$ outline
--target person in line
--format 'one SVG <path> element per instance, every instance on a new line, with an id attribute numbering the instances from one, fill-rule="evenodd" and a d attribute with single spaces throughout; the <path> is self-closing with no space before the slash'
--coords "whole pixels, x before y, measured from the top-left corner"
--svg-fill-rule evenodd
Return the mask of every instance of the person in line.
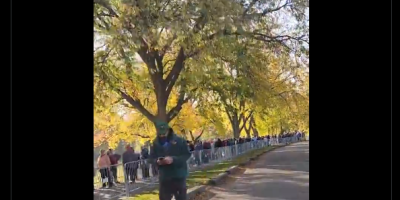
<path id="1" fill-rule="evenodd" d="M 192 141 L 187 141 L 189 148 L 191 152 L 194 151 L 194 145 Z"/>
<path id="2" fill-rule="evenodd" d="M 101 175 L 102 182 L 102 186 L 103 188 L 107 187 L 108 188 L 113 186 L 112 181 L 110 175 L 110 168 L 111 164 L 109 156 L 106 154 L 105 150 L 102 149 L 100 152 L 100 156 L 98 157 L 97 164 L 99 171 Z"/>
<path id="3" fill-rule="evenodd" d="M 222 155 L 220 154 L 222 154 L 222 150 L 221 147 L 223 147 L 223 143 L 220 138 L 218 138 L 215 143 L 214 146 L 214 153 L 216 160 L 221 159 Z"/>
<path id="4" fill-rule="evenodd" d="M 195 146 L 194 149 L 195 147 L 194 151 L 195 163 L 197 166 L 201 165 L 202 161 L 201 163 L 201 156 L 203 148 L 202 142 L 201 141 L 197 141 Z"/>
<path id="5" fill-rule="evenodd" d="M 136 181 L 137 175 L 138 163 L 140 159 L 140 155 L 135 153 L 132 147 L 128 144 L 125 148 L 127 150 L 123 153 L 122 158 L 122 162 L 125 168 L 125 169 L 127 176 L 126 178 L 125 176 L 126 181 L 130 181 L 128 182 L 132 184 Z"/>
<path id="6" fill-rule="evenodd" d="M 150 177 L 150 173 L 149 164 L 147 159 L 149 158 L 149 151 L 147 147 L 148 146 L 143 146 L 141 152 L 141 161 L 142 177 L 144 178 L 148 178 Z"/>
<path id="7" fill-rule="evenodd" d="M 151 159 L 150 155 L 149 154 L 149 159 L 148 159 L 150 163 L 150 167 L 152 172 L 153 177 L 157 177 L 158 175 L 158 166 L 156 162 L 158 160 Z M 150 143 L 150 149 L 153 149 L 153 145 L 154 144 Z"/>
<path id="8" fill-rule="evenodd" d="M 268 134 L 265 138 L 264 136 L 264 140 L 267 146 L 269 146 L 269 140 L 270 138 Z"/>
<path id="9" fill-rule="evenodd" d="M 109 148 L 108 155 L 110 159 L 111 164 L 110 169 L 113 179 L 113 183 L 121 183 L 118 181 L 117 172 L 117 168 L 118 162 L 121 157 L 122 156 L 118 154 L 114 154 L 113 150 Z"/>
<path id="10" fill-rule="evenodd" d="M 93 168 L 93 177 L 94 179 L 96 175 L 96 171 L 94 166 Z M 95 189 L 94 184 L 93 186 L 94 191 Z"/>
<path id="11" fill-rule="evenodd" d="M 153 144 L 150 153 L 150 157 L 155 160 L 159 167 L 159 200 L 171 200 L 173 195 L 175 198 L 175 200 L 186 200 L 187 196 L 186 179 L 188 175 L 188 171 L 187 160 L 190 158 L 191 154 L 185 140 L 183 138 L 176 135 L 166 122 L 159 120 L 155 122 L 157 133 L 157 137 L 153 140 Z"/>
<path id="12" fill-rule="evenodd" d="M 187 144 L 190 152 L 191 152 L 192 156 L 189 158 L 189 162 L 188 163 L 189 167 L 195 166 L 196 162 L 195 164 L 194 153 L 195 153 L 194 150 L 195 147 L 192 141 L 187 140 Z"/>
<path id="13" fill-rule="evenodd" d="M 211 143 L 208 141 L 204 141 L 203 144 L 203 149 L 201 157 L 202 155 L 202 163 L 206 163 L 205 164 L 209 163 L 209 162 L 211 155 L 210 156 L 211 150 Z"/>

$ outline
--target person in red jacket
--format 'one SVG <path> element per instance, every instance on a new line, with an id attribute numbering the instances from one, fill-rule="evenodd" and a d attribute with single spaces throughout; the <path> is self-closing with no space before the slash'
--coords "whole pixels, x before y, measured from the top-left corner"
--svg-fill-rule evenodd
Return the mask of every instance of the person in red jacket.
<path id="1" fill-rule="evenodd" d="M 110 170 L 113 176 L 113 179 L 114 183 L 121 183 L 118 181 L 117 172 L 117 168 L 118 162 L 121 157 L 122 156 L 118 154 L 114 154 L 112 149 L 109 149 L 108 154 L 108 155 L 110 159 L 111 165 Z"/>

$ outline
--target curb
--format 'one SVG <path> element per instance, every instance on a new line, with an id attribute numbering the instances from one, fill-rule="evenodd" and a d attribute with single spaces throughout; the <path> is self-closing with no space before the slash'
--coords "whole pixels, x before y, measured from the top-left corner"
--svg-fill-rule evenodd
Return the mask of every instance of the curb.
<path id="1" fill-rule="evenodd" d="M 208 182 L 207 180 L 207 185 L 217 185 L 219 183 L 231 173 L 226 171 L 224 172 L 219 174 L 215 177 L 211 179 Z"/>
<path id="2" fill-rule="evenodd" d="M 233 165 L 235 166 L 232 166 L 225 171 L 226 172 L 229 174 L 233 173 L 239 169 L 237 165 Z"/>
<path id="3" fill-rule="evenodd" d="M 250 164 L 251 160 L 248 160 L 244 162 L 239 164 L 238 166 L 242 167 L 247 165 Z"/>
<path id="4" fill-rule="evenodd" d="M 187 195 L 187 199 L 189 199 L 193 198 L 199 194 L 204 192 L 207 186 L 208 185 L 202 185 L 200 186 L 196 186 L 188 190 Z"/>

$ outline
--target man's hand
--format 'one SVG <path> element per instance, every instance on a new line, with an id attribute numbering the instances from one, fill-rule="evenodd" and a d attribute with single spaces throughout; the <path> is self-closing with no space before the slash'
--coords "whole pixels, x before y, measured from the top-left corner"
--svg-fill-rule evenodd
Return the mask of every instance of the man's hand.
<path id="1" fill-rule="evenodd" d="M 165 157 L 164 160 L 165 164 L 171 164 L 173 162 L 173 158 L 169 156 Z"/>
<path id="2" fill-rule="evenodd" d="M 157 164 L 161 165 L 165 165 L 170 164 L 173 162 L 173 158 L 169 156 L 165 157 L 165 158 L 161 160 L 159 159 L 157 160 Z"/>

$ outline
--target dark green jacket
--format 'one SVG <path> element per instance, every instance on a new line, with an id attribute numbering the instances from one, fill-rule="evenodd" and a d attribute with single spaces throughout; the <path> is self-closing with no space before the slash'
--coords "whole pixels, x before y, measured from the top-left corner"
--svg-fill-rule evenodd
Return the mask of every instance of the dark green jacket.
<path id="1" fill-rule="evenodd" d="M 174 134 L 168 136 L 168 145 L 162 147 L 158 140 L 158 136 L 153 142 L 150 154 L 151 159 L 156 163 L 157 158 L 162 157 L 170 156 L 173 158 L 173 162 L 169 165 L 158 165 L 159 169 L 159 180 L 162 181 L 174 179 L 184 179 L 188 176 L 187 160 L 190 158 L 191 154 L 187 145 L 186 140 Z"/>

